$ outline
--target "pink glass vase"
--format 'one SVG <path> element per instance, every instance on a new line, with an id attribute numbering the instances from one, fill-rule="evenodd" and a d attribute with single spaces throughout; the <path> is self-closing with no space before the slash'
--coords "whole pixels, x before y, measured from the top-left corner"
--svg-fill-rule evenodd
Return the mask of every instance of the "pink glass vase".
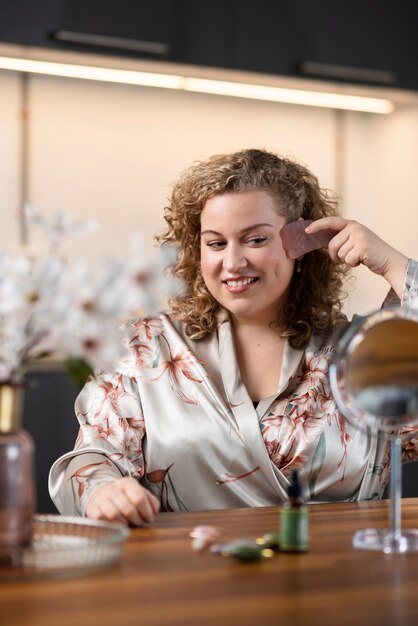
<path id="1" fill-rule="evenodd" d="M 23 386 L 0 384 L 0 566 L 15 566 L 21 563 L 25 548 L 30 544 L 32 535 L 32 524 L 35 506 L 34 453 L 34 445 L 31 435 L 21 428 L 21 413 L 24 390 Z"/>

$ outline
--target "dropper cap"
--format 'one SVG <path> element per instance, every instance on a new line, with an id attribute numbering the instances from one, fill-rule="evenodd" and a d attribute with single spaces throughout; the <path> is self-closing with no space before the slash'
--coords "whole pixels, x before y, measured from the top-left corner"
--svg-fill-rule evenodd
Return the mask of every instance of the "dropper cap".
<path id="1" fill-rule="evenodd" d="M 298 498 L 298 499 L 302 498 L 302 488 L 299 479 L 298 471 L 297 470 L 293 470 L 292 472 L 290 485 L 289 485 L 288 489 L 288 493 L 289 497 L 293 499 Z"/>

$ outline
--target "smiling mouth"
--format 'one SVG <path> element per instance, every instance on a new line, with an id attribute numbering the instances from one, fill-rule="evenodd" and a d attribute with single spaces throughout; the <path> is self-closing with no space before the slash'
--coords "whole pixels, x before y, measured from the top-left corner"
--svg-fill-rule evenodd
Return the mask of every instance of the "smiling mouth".
<path id="1" fill-rule="evenodd" d="M 234 287 L 235 288 L 249 285 L 259 280 L 258 279 L 257 277 L 250 277 L 246 278 L 237 280 L 228 280 L 222 281 L 230 287 Z"/>

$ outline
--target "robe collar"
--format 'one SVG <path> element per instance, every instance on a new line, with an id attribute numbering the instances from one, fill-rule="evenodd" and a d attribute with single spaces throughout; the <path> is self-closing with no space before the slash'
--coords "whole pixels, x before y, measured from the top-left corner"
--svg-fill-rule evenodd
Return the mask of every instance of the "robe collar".
<path id="1" fill-rule="evenodd" d="M 251 453 L 255 461 L 271 484 L 277 489 L 282 499 L 287 497 L 288 480 L 280 470 L 270 460 L 259 425 L 259 415 L 263 415 L 269 406 L 286 387 L 289 380 L 296 370 L 304 352 L 292 349 L 286 340 L 283 358 L 283 363 L 278 386 L 277 394 L 260 402 L 257 412 L 243 382 L 237 362 L 230 317 L 226 312 L 222 312 L 218 329 L 218 347 L 221 376 L 228 405 L 235 419 L 244 442 Z"/>

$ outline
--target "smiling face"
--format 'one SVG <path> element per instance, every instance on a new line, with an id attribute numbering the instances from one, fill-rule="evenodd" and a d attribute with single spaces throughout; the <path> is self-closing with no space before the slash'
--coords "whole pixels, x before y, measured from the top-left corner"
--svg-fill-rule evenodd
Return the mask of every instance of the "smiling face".
<path id="1" fill-rule="evenodd" d="M 265 324 L 276 321 L 280 309 L 286 303 L 294 268 L 294 261 L 287 258 L 282 245 L 280 231 L 286 220 L 278 214 L 276 200 L 268 192 L 260 190 L 216 195 L 207 200 L 201 215 L 201 266 L 203 279 L 212 296 L 231 313 L 233 320 L 246 323 Z"/>

